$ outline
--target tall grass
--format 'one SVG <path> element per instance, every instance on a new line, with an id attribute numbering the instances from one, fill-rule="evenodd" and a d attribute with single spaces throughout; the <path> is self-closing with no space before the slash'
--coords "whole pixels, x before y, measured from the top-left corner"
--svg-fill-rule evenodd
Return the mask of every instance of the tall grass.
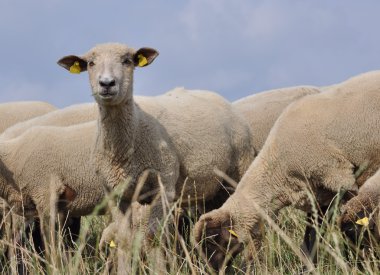
<path id="1" fill-rule="evenodd" d="M 191 220 L 185 230 L 185 237 L 181 235 L 179 231 L 180 218 L 183 213 L 176 205 L 169 205 L 164 202 L 166 214 L 154 248 L 147 249 L 143 224 L 141 230 L 132 229 L 128 224 L 129 219 L 119 220 L 120 224 L 119 230 L 114 240 L 117 246 L 113 248 L 107 244 L 103 250 L 99 249 L 100 235 L 109 222 L 109 217 L 92 215 L 82 219 L 81 235 L 72 248 L 66 248 L 61 234 L 55 234 L 56 227 L 50 227 L 51 230 L 46 249 L 48 255 L 43 255 L 34 250 L 31 239 L 27 239 L 21 246 L 21 239 L 28 238 L 19 236 L 23 233 L 26 225 L 24 220 L 11 215 L 5 212 L 2 223 L 4 228 L 2 238 L 0 242 L 1 263 L 0 270 L 1 274 L 16 274 L 22 265 L 32 274 L 108 274 L 112 273 L 127 274 L 213 274 L 214 272 L 200 255 L 198 250 L 200 245 L 194 243 L 192 236 L 193 223 Z M 238 274 L 338 274 L 380 274 L 379 249 L 375 247 L 367 251 L 365 258 L 362 251 L 346 250 L 347 243 L 336 224 L 334 214 L 329 222 L 324 223 L 322 229 L 317 228 L 317 235 L 320 241 L 317 249 L 318 257 L 318 263 L 312 268 L 307 268 L 307 261 L 299 249 L 301 245 L 306 224 L 304 212 L 288 208 L 282 211 L 276 223 L 268 218 L 264 226 L 265 234 L 262 247 L 257 256 L 252 262 L 248 262 L 244 252 L 235 259 L 230 267 L 219 273 Z M 198 217 L 192 217 L 194 221 Z M 127 216 L 132 213 L 127 212 Z"/>

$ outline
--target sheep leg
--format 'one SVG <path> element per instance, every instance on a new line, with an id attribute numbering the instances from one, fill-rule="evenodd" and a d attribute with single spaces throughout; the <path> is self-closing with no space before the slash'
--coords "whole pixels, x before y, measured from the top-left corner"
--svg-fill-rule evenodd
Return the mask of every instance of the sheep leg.
<path id="1" fill-rule="evenodd" d="M 74 243 L 78 240 L 81 226 L 81 217 L 69 217 L 65 223 L 63 228 L 64 240 L 64 244 L 66 249 L 71 248 L 75 248 Z"/>
<path id="2" fill-rule="evenodd" d="M 160 227 L 160 223 L 162 220 L 164 216 L 164 209 L 161 200 L 157 200 L 152 206 L 150 215 L 148 223 L 147 239 L 150 241 L 153 241 L 157 232 L 158 232 Z"/>
<path id="3" fill-rule="evenodd" d="M 317 219 L 317 224 L 313 226 L 313 217 L 311 212 L 307 213 L 307 221 L 309 225 L 306 226 L 303 243 L 301 247 L 302 252 L 306 255 L 312 260 L 314 264 L 316 264 L 318 259 L 317 250 L 319 242 L 318 240 L 317 242 L 317 234 L 316 225 L 319 229 L 321 227 L 323 220 L 324 217 L 327 212 L 329 207 L 327 206 L 321 206 L 318 212 Z"/>

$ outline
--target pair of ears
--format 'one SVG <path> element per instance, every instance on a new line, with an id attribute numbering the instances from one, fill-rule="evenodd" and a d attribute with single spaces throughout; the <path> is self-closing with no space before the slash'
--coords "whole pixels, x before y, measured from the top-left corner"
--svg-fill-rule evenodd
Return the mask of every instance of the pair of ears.
<path id="1" fill-rule="evenodd" d="M 74 55 L 69 55 L 62 58 L 56 63 L 72 73 L 80 73 L 87 70 L 88 62 L 85 57 L 81 57 Z M 144 67 L 151 64 L 158 55 L 158 51 L 152 48 L 143 47 L 145 48 L 141 48 L 135 52 L 132 58 L 134 65 L 140 67 Z"/>

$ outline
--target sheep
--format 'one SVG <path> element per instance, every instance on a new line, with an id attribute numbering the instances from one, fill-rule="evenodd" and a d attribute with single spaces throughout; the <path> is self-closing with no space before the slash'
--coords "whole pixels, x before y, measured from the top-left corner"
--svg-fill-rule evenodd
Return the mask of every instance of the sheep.
<path id="1" fill-rule="evenodd" d="M 56 110 L 48 104 L 43 102 L 30 102 L 32 104 L 27 104 L 28 102 L 16 102 L 14 103 L 9 103 L 0 105 L 0 114 L 7 119 L 4 119 L 9 127 L 0 135 L 0 140 L 5 140 L 15 138 L 33 126 L 44 125 L 65 126 L 97 119 L 97 111 L 95 106 L 93 103 L 87 104 L 80 104 L 61 109 Z M 24 202 L 20 199 L 16 187 L 14 192 L 10 189 L 16 198 L 9 201 L 12 206 L 17 208 L 15 212 L 21 213 L 23 209 L 22 205 Z M 16 118 L 18 123 L 17 123 L 10 127 L 10 123 L 16 122 Z M 11 185 L 5 185 L 8 189 Z M 35 211 L 32 209 L 26 209 L 29 211 Z M 32 108 L 36 109 L 34 112 Z"/>
<path id="2" fill-rule="evenodd" d="M 17 102 L 12 102 L 4 103 L 0 104 L 0 115 L 1 119 L 0 128 L 0 133 L 4 132 L 7 128 L 11 126 L 26 120 L 46 114 L 55 110 L 56 108 L 52 105 L 48 103 L 39 101 L 21 101 Z M 19 195 L 16 193 L 14 193 L 16 199 L 11 199 L 11 201 L 19 201 Z M 20 205 L 17 207 L 20 209 Z"/>
<path id="3" fill-rule="evenodd" d="M 340 225 L 343 232 L 353 243 L 357 244 L 359 240 L 362 229 L 368 229 L 375 238 L 376 242 L 380 240 L 380 215 L 379 211 L 380 201 L 380 169 L 374 175 L 367 180 L 359 190 L 358 195 L 354 197 L 341 207 Z M 364 238 L 361 243 L 361 247 L 367 247 L 371 245 L 371 240 L 369 237 L 368 232 L 364 232 Z"/>
<path id="4" fill-rule="evenodd" d="M 16 102 L 12 102 L 4 103 L 0 104 L 0 114 L 1 118 L 0 129 L 0 133 L 4 132 L 4 130 L 11 126 L 26 120 L 46 114 L 55 110 L 56 108 L 52 105 L 48 103 L 39 101 L 20 101 Z M 2 193 L 9 193 L 8 195 L 10 203 L 18 210 L 16 211 L 21 211 L 23 207 L 21 197 L 18 191 L 10 186 L 3 186 Z M 2 201 L 0 204 L 4 205 Z"/>
<path id="5" fill-rule="evenodd" d="M 250 126 L 252 135 L 252 144 L 256 153 L 260 152 L 269 133 L 273 125 L 279 116 L 289 104 L 307 95 L 312 94 L 319 93 L 321 89 L 311 86 L 296 86 L 294 87 L 290 87 L 266 91 L 251 95 L 233 102 L 233 108 L 244 117 Z M 312 254 L 312 247 L 314 247 L 316 230 L 311 226 L 307 226 L 305 233 L 302 249 L 305 253 Z M 310 212 L 308 215 L 308 222 L 313 223 L 313 218 Z"/>
<path id="6" fill-rule="evenodd" d="M 14 138 L 18 136 L 30 128 L 36 126 L 68 126 L 82 123 L 97 119 L 98 113 L 97 109 L 94 103 L 83 103 L 74 105 L 61 109 L 56 110 L 46 114 L 18 123 L 7 129 L 1 134 L 0 139 L 6 140 Z"/>
<path id="7" fill-rule="evenodd" d="M 150 171 L 147 181 L 143 184 L 138 202 L 152 204 L 148 236 L 153 237 L 158 227 L 158 222 L 163 216 L 162 204 L 155 198 L 159 193 L 161 181 L 164 188 L 165 195 L 169 203 L 177 201 L 182 194 L 193 201 L 209 201 L 221 187 L 220 178 L 213 173 L 215 167 L 238 180 L 249 165 L 255 154 L 250 144 L 250 129 L 244 120 L 232 110 L 231 104 L 215 93 L 204 91 L 188 91 L 183 88 L 178 88 L 156 97 L 143 97 L 137 105 L 133 97 L 133 73 L 135 66 L 143 67 L 152 63 L 159 53 L 152 48 L 142 48 L 136 51 L 123 44 L 110 43 L 97 46 L 81 57 L 73 55 L 63 57 L 58 61 L 59 65 L 72 72 L 88 71 L 93 95 L 99 107 L 98 131 L 93 158 L 99 172 L 105 177 L 110 189 L 126 181 L 130 183 L 123 194 L 123 207 L 128 207 L 136 190 L 136 184 L 144 171 Z"/>
<path id="8" fill-rule="evenodd" d="M 215 234 L 219 245 L 226 247 L 230 238 L 233 256 L 241 250 L 241 244 L 247 244 L 251 238 L 259 245 L 261 234 L 260 227 L 262 223 L 261 208 L 270 214 L 276 214 L 283 208 L 291 205 L 306 212 L 312 212 L 312 203 L 308 195 L 313 194 L 317 203 L 321 206 L 328 206 L 334 196 L 342 189 L 355 193 L 362 184 L 379 168 L 380 144 L 380 71 L 373 71 L 352 78 L 325 92 L 304 97 L 288 106 L 275 123 L 262 149 L 241 180 L 234 194 L 218 209 L 202 215 L 194 228 L 195 241 L 200 242 L 205 231 L 205 238 Z M 205 239 L 204 251 L 213 253 L 210 264 L 216 268 L 222 268 L 226 250 L 213 244 L 211 239 Z M 232 230 L 237 238 L 231 236 L 227 230 Z M 363 170 L 361 174 L 355 177 L 356 170 Z"/>
<path id="9" fill-rule="evenodd" d="M 61 226 L 64 239 L 64 245 L 68 248 L 73 246 L 71 240 L 75 241 L 79 235 L 80 225 L 80 217 L 92 213 L 96 209 L 98 214 L 103 214 L 105 209 L 96 208 L 105 197 L 106 193 L 104 187 L 106 183 L 103 177 L 95 173 L 95 168 L 89 160 L 93 146 L 96 130 L 96 120 L 85 123 L 65 127 L 53 126 L 35 126 L 25 131 L 16 138 L 4 140 L 0 138 L 0 195 L 12 208 L 12 213 L 24 216 L 27 224 L 26 233 L 33 237 L 33 245 L 36 250 L 41 253 L 45 251 L 45 238 L 49 241 L 51 235 L 49 230 L 53 215 L 58 214 L 58 219 L 54 218 Z M 10 186 L 21 195 L 21 210 L 10 196 L 10 192 L 2 192 Z M 30 227 L 30 221 L 37 219 L 34 227 Z M 70 238 L 65 237 L 69 232 Z M 26 269 L 25 265 L 19 268 Z M 42 239 L 41 233 L 46 237 Z M 16 218 L 17 223 L 21 220 Z"/>
<path id="10" fill-rule="evenodd" d="M 10 185 L 19 191 L 24 197 L 29 199 L 29 206 L 25 201 L 23 206 L 34 211 L 30 213 L 15 210 L 16 214 L 23 215 L 27 217 L 36 215 L 36 211 L 43 216 L 50 216 L 50 210 L 51 196 L 56 195 L 58 199 L 58 212 L 68 213 L 72 216 L 77 217 L 91 213 L 96 205 L 104 198 L 104 190 L 105 182 L 101 175 L 95 174 L 95 168 L 88 160 L 91 153 L 96 131 L 96 121 L 92 121 L 85 123 L 65 127 L 51 126 L 36 126 L 29 129 L 16 138 L 5 140 L 0 140 L 0 196 L 13 206 L 8 193 L 3 191 Z"/>
<path id="11" fill-rule="evenodd" d="M 39 101 L 21 101 L 17 102 L 12 102 L 4 103 L 0 104 L 0 113 L 1 117 L 0 130 L 0 134 L 6 129 L 11 126 L 19 122 L 27 120 L 50 112 L 56 109 L 54 106 L 48 103 Z"/>
<path id="12" fill-rule="evenodd" d="M 273 125 L 284 109 L 291 103 L 307 95 L 321 92 L 318 88 L 310 86 L 296 86 L 294 87 L 290 87 L 266 91 L 251 95 L 233 102 L 233 108 L 245 118 L 251 128 L 252 136 L 252 141 L 256 154 L 260 151 Z"/>
<path id="13" fill-rule="evenodd" d="M 287 105 L 306 95 L 320 92 L 316 87 L 308 86 L 296 86 L 260 92 L 243 98 L 233 102 L 233 109 L 243 117 L 247 122 L 251 129 L 251 146 L 253 146 L 255 152 L 259 152 L 269 132 L 275 121 Z M 119 223 L 120 217 L 102 234 L 101 244 L 108 243 L 112 240 L 123 238 L 122 234 L 117 235 L 117 232 L 121 227 Z M 231 193 L 233 193 L 233 190 L 229 189 L 224 192 L 219 192 L 215 197 L 212 202 L 208 202 L 208 206 L 207 210 L 220 207 Z M 139 102 L 139 98 L 135 97 L 135 101 Z M 136 218 L 132 219 L 136 225 Z M 133 214 L 136 210 L 134 208 Z"/>

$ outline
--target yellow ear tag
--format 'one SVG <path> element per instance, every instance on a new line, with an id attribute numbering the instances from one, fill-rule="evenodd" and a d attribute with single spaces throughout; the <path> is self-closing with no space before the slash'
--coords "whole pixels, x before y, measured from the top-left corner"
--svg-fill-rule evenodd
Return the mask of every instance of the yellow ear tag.
<path id="1" fill-rule="evenodd" d="M 357 219 L 356 224 L 358 224 L 364 226 L 368 226 L 369 224 L 369 219 L 366 217 L 363 218 L 358 220 Z"/>
<path id="2" fill-rule="evenodd" d="M 228 230 L 229 233 L 237 238 L 238 238 L 238 236 L 236 232 L 231 229 Z"/>
<path id="3" fill-rule="evenodd" d="M 112 248 L 116 248 L 117 245 L 116 244 L 112 239 L 109 245 L 111 249 Z"/>
<path id="4" fill-rule="evenodd" d="M 77 74 L 79 74 L 81 72 L 81 68 L 79 62 L 77 61 L 75 61 L 73 65 L 69 68 L 70 73 Z"/>
<path id="5" fill-rule="evenodd" d="M 138 57 L 138 66 L 141 67 L 142 67 L 148 64 L 147 58 L 145 57 L 141 54 L 139 54 Z"/>

